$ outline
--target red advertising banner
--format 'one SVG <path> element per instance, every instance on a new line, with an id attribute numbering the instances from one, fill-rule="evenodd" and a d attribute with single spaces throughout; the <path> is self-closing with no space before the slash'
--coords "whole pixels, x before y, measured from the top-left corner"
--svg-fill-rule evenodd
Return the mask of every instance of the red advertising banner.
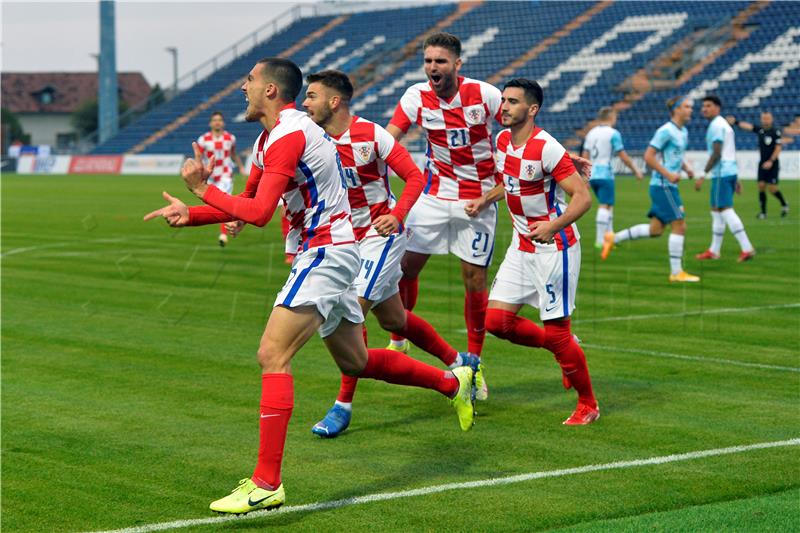
<path id="1" fill-rule="evenodd" d="M 99 156 L 72 156 L 69 168 L 69 174 L 119 174 L 121 169 L 123 157 L 119 155 Z"/>

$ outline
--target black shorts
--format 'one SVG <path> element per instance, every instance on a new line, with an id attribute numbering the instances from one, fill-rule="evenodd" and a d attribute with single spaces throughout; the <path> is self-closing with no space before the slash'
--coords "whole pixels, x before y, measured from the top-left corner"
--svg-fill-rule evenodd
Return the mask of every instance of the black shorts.
<path id="1" fill-rule="evenodd" d="M 758 182 L 764 182 L 768 184 L 778 184 L 779 167 L 778 163 L 774 164 L 772 168 L 767 170 L 762 168 L 760 162 L 758 170 Z"/>

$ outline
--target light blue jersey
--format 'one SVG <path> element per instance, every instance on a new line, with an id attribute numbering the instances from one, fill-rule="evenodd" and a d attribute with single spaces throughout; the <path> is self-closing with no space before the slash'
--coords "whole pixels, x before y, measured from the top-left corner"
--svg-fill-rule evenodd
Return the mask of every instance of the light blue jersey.
<path id="1" fill-rule="evenodd" d="M 735 135 L 733 129 L 727 121 L 720 115 L 712 119 L 709 123 L 706 134 L 706 139 L 707 149 L 710 157 L 713 152 L 713 147 L 714 143 L 718 142 L 722 144 L 721 151 L 721 160 L 708 172 L 709 177 L 716 178 L 737 176 L 738 172 L 736 160 L 735 147 Z"/>
<path id="2" fill-rule="evenodd" d="M 670 121 L 660 127 L 654 135 L 649 144 L 661 154 L 661 163 L 669 172 L 680 173 L 685 153 L 688 146 L 688 130 L 684 127 L 678 127 L 674 122 Z M 653 170 L 650 185 L 653 186 L 666 186 L 677 188 L 677 184 L 672 184 L 656 170 Z"/>
<path id="3" fill-rule="evenodd" d="M 624 150 L 622 139 L 619 131 L 607 125 L 599 125 L 590 130 L 587 135 L 584 144 L 584 150 L 589 152 L 592 165 L 591 180 L 606 179 L 614 179 L 612 164 L 613 157 L 618 153 Z"/>

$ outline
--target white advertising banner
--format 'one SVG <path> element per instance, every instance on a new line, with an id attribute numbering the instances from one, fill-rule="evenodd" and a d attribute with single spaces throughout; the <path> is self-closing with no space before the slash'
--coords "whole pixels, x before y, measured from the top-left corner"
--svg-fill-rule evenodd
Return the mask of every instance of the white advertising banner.
<path id="1" fill-rule="evenodd" d="M 185 158 L 181 155 L 166 154 L 162 155 L 155 154 L 153 155 L 127 155 L 123 156 L 122 164 L 120 174 L 155 175 L 173 175 L 179 173 Z"/>
<path id="2" fill-rule="evenodd" d="M 31 154 L 23 154 L 17 161 L 17 174 L 67 174 L 70 168 L 71 156 L 56 155 L 38 156 Z"/>

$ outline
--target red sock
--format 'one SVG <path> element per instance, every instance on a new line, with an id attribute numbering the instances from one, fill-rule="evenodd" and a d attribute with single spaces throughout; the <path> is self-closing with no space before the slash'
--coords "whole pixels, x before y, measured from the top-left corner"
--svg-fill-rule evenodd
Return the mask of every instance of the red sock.
<path id="1" fill-rule="evenodd" d="M 485 290 L 472 292 L 468 291 L 465 294 L 465 303 L 464 312 L 468 338 L 468 351 L 473 354 L 480 355 L 482 350 L 486 331 L 485 327 L 486 311 L 488 300 L 488 292 Z"/>
<path id="2" fill-rule="evenodd" d="M 545 340 L 545 331 L 533 322 L 517 315 L 509 311 L 493 308 L 487 309 L 486 320 L 486 327 L 489 332 L 498 337 L 519 345 L 534 347 L 543 347 Z"/>
<path id="3" fill-rule="evenodd" d="M 337 398 L 337 402 L 348 403 L 352 403 L 358 380 L 358 377 L 349 376 L 342 374 L 341 378 L 340 389 Z"/>
<path id="4" fill-rule="evenodd" d="M 270 490 L 276 489 L 281 483 L 280 472 L 288 425 L 293 410 L 293 378 L 291 374 L 275 373 L 262 375 L 262 393 L 260 405 L 260 438 L 258 460 L 252 479 L 258 486 Z"/>
<path id="5" fill-rule="evenodd" d="M 597 405 L 593 392 L 589 373 L 584 353 L 573 337 L 570 330 L 570 319 L 548 321 L 544 322 L 546 337 L 544 347 L 554 353 L 555 357 L 562 369 L 566 385 L 567 380 L 577 391 L 580 402 L 596 409 Z"/>
<path id="6" fill-rule="evenodd" d="M 433 326 L 422 318 L 414 314 L 410 311 L 406 311 L 406 324 L 404 330 L 399 333 L 410 340 L 413 344 L 419 347 L 438 358 L 448 366 L 456 360 L 458 352 L 443 339 L 436 331 Z"/>
<path id="7" fill-rule="evenodd" d="M 402 277 L 399 283 L 399 293 L 405 309 L 410 311 L 413 310 L 417 302 L 418 288 L 419 283 L 418 278 L 408 278 Z M 404 337 L 395 333 L 391 333 L 391 340 L 400 341 L 404 340 Z"/>
<path id="8" fill-rule="evenodd" d="M 358 378 L 367 378 L 381 380 L 389 383 L 433 389 L 448 397 L 454 396 L 459 386 L 458 381 L 451 372 L 438 369 L 409 357 L 399 352 L 383 349 L 370 349 L 367 365 L 362 371 Z"/>
<path id="9" fill-rule="evenodd" d="M 224 235 L 227 235 L 228 231 L 226 226 L 223 222 L 221 225 L 220 223 L 220 233 Z"/>

